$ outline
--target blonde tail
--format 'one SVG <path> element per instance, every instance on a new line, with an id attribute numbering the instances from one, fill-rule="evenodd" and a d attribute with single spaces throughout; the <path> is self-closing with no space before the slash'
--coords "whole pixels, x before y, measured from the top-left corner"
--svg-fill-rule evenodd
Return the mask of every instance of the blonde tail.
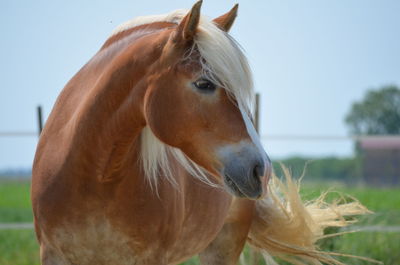
<path id="1" fill-rule="evenodd" d="M 252 246 L 260 250 L 267 264 L 272 265 L 278 264 L 274 261 L 273 257 L 277 257 L 293 264 L 343 264 L 332 256 L 345 256 L 359 258 L 373 262 L 381 263 L 371 259 L 343 254 L 320 251 L 316 245 L 317 240 L 325 237 L 329 237 L 330 235 L 323 236 L 324 228 L 329 227 L 343 227 L 355 222 L 347 220 L 343 217 L 366 214 L 371 212 L 355 200 L 353 202 L 340 204 L 335 202 L 329 204 L 324 201 L 326 194 L 323 194 L 317 199 L 307 203 L 303 203 L 299 194 L 299 184 L 292 179 L 288 169 L 282 166 L 285 177 L 285 183 L 281 181 L 275 176 L 271 178 L 267 198 L 256 202 L 256 215 L 254 218 L 248 238 L 248 242 Z"/>

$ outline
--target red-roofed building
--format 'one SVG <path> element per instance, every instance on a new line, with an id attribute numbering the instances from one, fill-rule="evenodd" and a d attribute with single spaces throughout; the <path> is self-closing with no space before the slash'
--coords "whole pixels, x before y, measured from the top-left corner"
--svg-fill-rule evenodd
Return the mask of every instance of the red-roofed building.
<path id="1" fill-rule="evenodd" d="M 367 136 L 369 137 L 364 137 L 359 140 L 359 146 L 361 150 L 363 174 L 365 180 L 367 184 L 378 186 L 385 186 L 400 185 L 400 136 Z"/>

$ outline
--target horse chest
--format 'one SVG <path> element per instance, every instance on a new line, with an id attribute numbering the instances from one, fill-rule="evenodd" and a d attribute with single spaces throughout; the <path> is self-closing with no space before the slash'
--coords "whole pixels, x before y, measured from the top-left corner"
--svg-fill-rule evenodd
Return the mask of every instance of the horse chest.
<path id="1" fill-rule="evenodd" d="M 177 262 L 193 256 L 205 248 L 216 236 L 223 225 L 231 203 L 231 197 L 221 190 L 213 189 L 205 186 L 203 192 L 194 192 L 176 193 L 176 197 L 172 196 L 166 199 L 151 197 L 145 197 L 140 200 L 132 201 L 127 205 L 120 204 L 120 207 L 132 210 L 120 215 L 115 215 L 112 222 L 119 225 L 118 229 L 131 238 L 135 238 L 137 252 L 145 251 L 146 255 L 150 252 L 156 256 L 163 256 L 170 262 Z"/>
<path id="2" fill-rule="evenodd" d="M 231 200 L 224 192 L 206 189 L 205 194 L 186 194 L 184 199 L 178 197 L 167 200 L 151 197 L 145 197 L 141 199 L 131 200 L 128 194 L 120 197 L 124 200 L 116 200 L 105 207 L 92 206 L 90 212 L 81 212 L 75 211 L 76 219 L 64 218 L 57 226 L 52 234 L 51 239 L 52 244 L 62 252 L 62 256 L 71 264 L 164 264 L 168 263 L 175 264 L 193 256 L 204 249 L 214 239 L 224 223 Z M 71 213 L 66 214 L 71 217 Z"/>

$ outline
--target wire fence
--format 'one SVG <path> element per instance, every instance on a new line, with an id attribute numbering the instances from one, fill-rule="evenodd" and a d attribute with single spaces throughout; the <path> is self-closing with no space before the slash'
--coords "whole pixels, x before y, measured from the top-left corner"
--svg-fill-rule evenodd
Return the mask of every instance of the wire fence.
<path id="1" fill-rule="evenodd" d="M 267 149 L 267 153 L 276 161 L 282 160 L 293 157 L 302 158 L 308 160 L 320 159 L 326 157 L 349 157 L 354 158 L 356 153 L 355 142 L 362 152 L 362 176 L 370 182 L 380 186 L 382 183 L 398 185 L 400 182 L 400 135 L 313 135 L 291 134 L 262 134 L 260 137 L 262 142 Z M 30 139 L 39 137 L 43 127 L 42 107 L 38 105 L 36 109 L 37 117 L 37 131 L 0 131 L 0 138 L 9 138 Z M 257 130 L 259 127 L 259 95 L 256 99 L 254 126 Z M 20 150 L 26 154 L 34 152 L 32 143 L 26 151 Z M 326 163 L 323 165 L 325 172 L 330 165 Z M 19 154 L 13 153 L 16 160 L 20 159 Z M 13 144 L 7 143 L 8 148 L 14 148 Z M 14 161 L 10 155 L 6 156 L 9 161 Z M 351 171 L 347 167 L 343 164 L 343 170 Z"/>
<path id="2" fill-rule="evenodd" d="M 261 140 L 276 141 L 353 141 L 383 139 L 399 139 L 400 135 L 307 135 L 285 134 L 267 134 L 260 136 Z M 36 109 L 37 123 L 37 131 L 0 131 L 0 137 L 28 137 L 39 136 L 43 128 L 43 115 L 42 106 L 38 105 Z M 256 101 L 255 108 L 254 112 L 255 116 L 254 124 L 257 131 L 259 131 L 259 121 L 260 95 L 256 93 Z"/>
<path id="3" fill-rule="evenodd" d="M 391 139 L 395 140 L 400 139 L 400 135 L 309 135 L 287 134 L 265 134 L 260 136 L 261 140 L 278 141 L 353 141 L 368 140 Z M 37 132 L 33 131 L 0 131 L 0 137 L 39 137 L 41 129 Z"/>

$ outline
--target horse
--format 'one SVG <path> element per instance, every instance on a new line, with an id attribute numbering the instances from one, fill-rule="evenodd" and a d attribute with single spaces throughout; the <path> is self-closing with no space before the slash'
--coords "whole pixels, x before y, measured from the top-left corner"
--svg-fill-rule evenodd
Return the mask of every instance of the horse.
<path id="1" fill-rule="evenodd" d="M 238 4 L 225 14 L 212 20 L 200 15 L 201 0 L 188 11 L 180 10 L 168 14 L 135 18 L 116 28 L 100 49 L 66 85 L 57 99 L 40 137 L 33 164 L 31 194 L 36 235 L 40 246 L 40 257 L 42 265 L 131 264 L 178 264 L 198 254 L 201 264 L 236 264 L 246 242 L 253 220 L 257 215 L 255 208 L 260 198 L 264 197 L 271 170 L 271 163 L 253 126 L 251 110 L 254 92 L 250 67 L 240 46 L 228 33 L 237 15 Z"/>

